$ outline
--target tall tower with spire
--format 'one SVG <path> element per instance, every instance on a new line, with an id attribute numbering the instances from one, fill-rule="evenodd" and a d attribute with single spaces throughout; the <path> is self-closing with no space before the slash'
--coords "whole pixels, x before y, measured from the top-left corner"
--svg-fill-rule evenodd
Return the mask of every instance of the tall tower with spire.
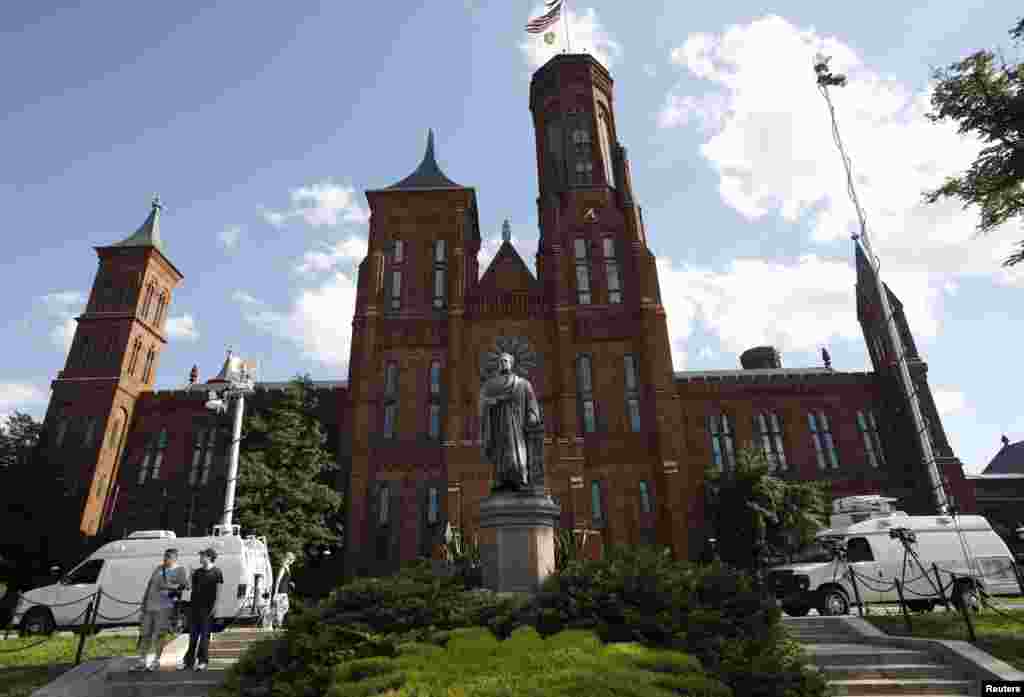
<path id="1" fill-rule="evenodd" d="M 110 493 L 117 477 L 126 437 L 139 395 L 152 389 L 160 354 L 166 344 L 165 323 L 173 292 L 184 277 L 168 258 L 160 230 L 161 202 L 155 196 L 148 217 L 133 235 L 115 244 L 95 248 L 100 262 L 84 313 L 76 319 L 78 325 L 63 369 L 52 383 L 52 395 L 45 420 L 45 438 L 42 451 L 49 466 L 48 476 L 61 481 L 64 498 L 59 508 L 74 516 L 81 534 L 91 538 L 103 527 L 111 506 Z"/>

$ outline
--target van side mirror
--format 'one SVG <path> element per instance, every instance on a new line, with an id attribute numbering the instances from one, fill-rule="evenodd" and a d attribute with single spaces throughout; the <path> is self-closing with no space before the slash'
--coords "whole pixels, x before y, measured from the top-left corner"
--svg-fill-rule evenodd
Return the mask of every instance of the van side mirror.
<path id="1" fill-rule="evenodd" d="M 61 567 L 58 565 L 54 565 L 50 567 L 50 570 L 51 574 L 56 575 L 54 576 L 59 576 L 61 572 Z"/>

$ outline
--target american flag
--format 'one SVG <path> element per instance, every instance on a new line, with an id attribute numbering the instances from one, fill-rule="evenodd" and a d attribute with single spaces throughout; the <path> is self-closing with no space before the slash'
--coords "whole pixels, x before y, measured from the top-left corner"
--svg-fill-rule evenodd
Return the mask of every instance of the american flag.
<path id="1" fill-rule="evenodd" d="M 529 21 L 526 26 L 526 31 L 530 33 L 539 33 L 543 32 L 549 27 L 559 20 L 562 6 L 563 0 L 550 0 L 547 4 L 548 10 L 546 13 Z"/>

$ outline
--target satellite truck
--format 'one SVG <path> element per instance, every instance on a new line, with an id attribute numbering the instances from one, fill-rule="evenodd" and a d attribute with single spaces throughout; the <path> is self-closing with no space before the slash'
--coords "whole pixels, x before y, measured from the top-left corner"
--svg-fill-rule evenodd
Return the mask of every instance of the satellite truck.
<path id="1" fill-rule="evenodd" d="M 102 589 L 95 620 L 96 629 L 136 625 L 141 621 L 141 600 L 152 572 L 162 562 L 165 551 L 170 548 L 178 549 L 178 563 L 191 572 L 200 566 L 199 553 L 211 547 L 217 552 L 216 564 L 222 571 L 224 582 L 214 612 L 214 625 L 265 623 L 276 614 L 273 610 L 287 606 L 287 587 L 279 588 L 288 576 L 286 567 L 276 580 L 273 576 L 266 538 L 251 536 L 242 537 L 239 525 L 215 525 L 210 536 L 178 538 L 173 531 L 151 530 L 133 532 L 124 539 L 105 544 L 53 584 L 29 590 L 21 595 L 12 619 L 12 625 L 18 626 L 23 634 L 51 634 L 54 630 L 81 627 L 85 622 L 86 608 L 98 590 Z M 190 594 L 187 590 L 180 600 L 186 607 Z"/>
<path id="2" fill-rule="evenodd" d="M 846 615 L 859 598 L 861 604 L 899 602 L 894 579 L 900 579 L 909 608 L 924 613 L 942 602 L 939 590 L 939 578 L 946 597 L 976 610 L 980 606 L 979 590 L 989 595 L 1016 595 L 1023 592 L 1009 548 L 984 517 L 973 515 L 933 515 L 911 516 L 894 508 L 895 498 L 872 495 L 841 498 L 834 501 L 829 528 L 818 533 L 814 542 L 796 555 L 793 563 L 771 567 L 766 578 L 786 614 L 796 617 L 805 616 L 814 608 L 821 615 Z M 957 577 L 954 585 L 950 587 L 951 573 Z M 850 577 L 856 575 L 856 593 Z"/>

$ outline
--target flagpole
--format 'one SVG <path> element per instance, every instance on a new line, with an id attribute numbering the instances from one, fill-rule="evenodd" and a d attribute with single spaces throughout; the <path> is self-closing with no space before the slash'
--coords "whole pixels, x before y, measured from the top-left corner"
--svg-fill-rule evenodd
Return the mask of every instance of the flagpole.
<path id="1" fill-rule="evenodd" d="M 569 17 L 568 4 L 566 0 L 563 0 L 564 17 L 565 21 L 564 22 L 565 26 L 566 42 L 568 52 L 571 53 L 571 44 L 569 26 Z"/>

